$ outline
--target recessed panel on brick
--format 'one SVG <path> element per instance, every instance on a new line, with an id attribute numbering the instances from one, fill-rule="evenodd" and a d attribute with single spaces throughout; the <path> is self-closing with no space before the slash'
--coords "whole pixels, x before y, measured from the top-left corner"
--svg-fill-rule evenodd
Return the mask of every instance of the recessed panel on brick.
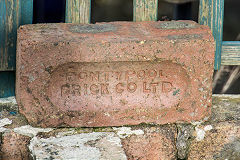
<path id="1" fill-rule="evenodd" d="M 52 73 L 52 77 L 50 80 L 47 92 L 52 103 L 64 111 L 79 111 L 83 110 L 98 111 L 101 109 L 106 110 L 106 113 L 116 110 L 122 111 L 127 110 L 133 107 L 136 109 L 141 108 L 155 110 L 155 108 L 169 108 L 179 103 L 184 97 L 184 95 L 187 91 L 189 78 L 185 71 L 178 65 L 168 62 L 127 62 L 93 63 L 71 63 L 63 65 L 58 68 Z"/>
<path id="2" fill-rule="evenodd" d="M 189 122 L 205 119 L 209 116 L 211 105 L 211 90 L 214 55 L 214 41 L 208 28 L 189 21 L 174 21 L 172 22 L 123 22 L 103 23 L 87 25 L 65 24 L 42 24 L 22 26 L 19 30 L 18 35 L 17 68 L 17 88 L 16 94 L 21 113 L 25 115 L 29 122 L 34 126 L 51 127 L 67 126 L 76 127 L 88 127 L 134 125 L 142 123 L 161 124 L 179 122 Z"/>

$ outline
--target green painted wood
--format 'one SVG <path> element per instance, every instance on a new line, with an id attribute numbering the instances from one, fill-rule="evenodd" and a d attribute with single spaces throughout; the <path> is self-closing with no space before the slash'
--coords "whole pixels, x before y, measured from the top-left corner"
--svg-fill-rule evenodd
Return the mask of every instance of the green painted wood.
<path id="1" fill-rule="evenodd" d="M 19 18 L 20 14 L 19 1 L 15 0 L 0 0 L 0 21 L 1 19 L 0 28 L 0 38 L 1 36 L 0 43 L 0 70 L 14 70 L 15 68 L 15 64 L 16 44 L 16 40 L 17 28 L 19 25 Z"/>
<path id="2" fill-rule="evenodd" d="M 32 23 L 32 12 L 33 8 L 32 6 L 33 0 L 0 0 L 0 71 L 11 71 L 15 70 L 16 52 L 16 48 L 17 30 L 18 26 L 23 24 Z"/>
<path id="3" fill-rule="evenodd" d="M 223 41 L 222 44 L 222 60 L 221 65 L 240 65 L 240 41 Z"/>
<path id="4" fill-rule="evenodd" d="M 158 0 L 133 0 L 133 21 L 157 21 L 158 5 Z"/>
<path id="5" fill-rule="evenodd" d="M 33 16 L 33 0 L 21 0 L 21 14 L 20 21 L 20 25 L 28 24 L 32 24 Z"/>
<path id="6" fill-rule="evenodd" d="M 91 15 L 91 0 L 66 0 L 66 5 L 65 22 L 68 23 L 81 23 L 85 24 L 90 23 Z"/>
<path id="7" fill-rule="evenodd" d="M 10 96 L 14 96 L 15 94 L 15 72 L 13 71 L 7 71 L 3 72 L 4 71 L 0 72 L 0 98 L 8 97 Z"/>
<path id="8" fill-rule="evenodd" d="M 215 62 L 214 69 L 218 70 L 220 68 L 221 62 L 221 56 L 222 42 L 223 28 L 223 24 L 224 6 L 224 0 L 200 0 L 199 11 L 199 23 L 203 25 L 208 25 L 211 29 L 216 43 Z"/>
<path id="9" fill-rule="evenodd" d="M 14 73 L 16 62 L 16 45 L 17 33 L 17 29 L 20 25 L 33 23 L 32 22 L 33 10 L 33 0 L 0 0 L 0 97 L 6 97 L 15 95 L 15 71 Z"/>

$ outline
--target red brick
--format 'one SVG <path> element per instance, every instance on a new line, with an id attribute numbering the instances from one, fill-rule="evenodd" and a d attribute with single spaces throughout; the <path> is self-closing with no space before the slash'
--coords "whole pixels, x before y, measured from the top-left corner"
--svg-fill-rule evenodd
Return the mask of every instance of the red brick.
<path id="1" fill-rule="evenodd" d="M 198 140 L 197 139 L 197 133 L 196 133 L 195 134 L 196 138 L 192 141 L 190 146 L 189 148 L 189 152 L 188 159 L 191 160 L 225 160 L 229 159 L 234 160 L 238 160 L 240 157 L 240 125 L 239 121 L 235 121 L 237 122 L 225 122 L 215 123 L 211 124 L 212 128 L 211 130 L 204 130 L 204 128 L 208 125 L 202 125 L 197 127 L 202 130 L 201 131 L 205 133 L 203 138 Z M 200 131 L 198 130 L 195 131 L 198 132 Z"/>
<path id="2" fill-rule="evenodd" d="M 141 128 L 144 130 L 144 134 L 138 135 L 132 135 L 128 138 L 122 139 L 122 144 L 128 159 L 129 160 L 170 160 L 177 159 L 177 153 L 176 144 L 175 140 L 176 140 L 177 131 L 176 127 L 170 126 L 163 126 L 159 127 Z"/>
<path id="3" fill-rule="evenodd" d="M 133 125 L 143 123 L 149 123 L 162 124 L 176 122 L 199 120 L 209 115 L 211 103 L 211 92 L 214 56 L 214 40 L 208 27 L 189 21 L 171 22 L 123 22 L 103 23 L 88 25 L 64 24 L 46 24 L 28 25 L 20 27 L 18 34 L 17 67 L 16 95 L 20 110 L 32 125 L 45 127 L 68 126 L 78 127 L 83 126 L 110 126 Z"/>
<path id="4" fill-rule="evenodd" d="M 2 160 L 25 160 L 30 159 L 30 153 L 29 155 L 28 145 L 30 141 L 31 138 L 29 137 L 24 136 L 13 132 L 13 131 L 5 133 L 2 136 L 1 153 L 2 151 Z"/>

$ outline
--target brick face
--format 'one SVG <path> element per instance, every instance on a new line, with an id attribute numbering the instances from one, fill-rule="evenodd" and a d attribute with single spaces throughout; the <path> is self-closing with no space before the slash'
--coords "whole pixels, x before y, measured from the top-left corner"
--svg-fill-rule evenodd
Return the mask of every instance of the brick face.
<path id="1" fill-rule="evenodd" d="M 206 26 L 201 26 L 194 22 L 188 21 L 174 21 L 172 22 L 123 22 L 103 23 L 88 25 L 62 24 L 43 24 L 22 26 L 18 32 L 17 67 L 16 98 L 20 108 L 20 112 L 24 114 L 30 123 L 35 126 L 50 127 L 64 126 L 81 127 L 134 125 L 142 123 L 148 123 L 163 124 L 183 121 L 188 122 L 202 119 L 210 114 L 211 98 L 211 90 L 214 55 L 214 41 L 210 31 Z"/>
<path id="2" fill-rule="evenodd" d="M 205 131 L 205 134 L 203 139 L 199 140 L 198 141 L 196 137 L 192 142 L 189 148 L 189 152 L 188 159 L 191 160 L 214 160 L 231 159 L 235 160 L 239 159 L 240 155 L 240 149 L 239 151 L 240 141 L 240 129 L 239 122 L 237 121 L 235 122 L 226 122 L 216 123 L 211 124 L 213 128 L 209 131 Z M 203 125 L 198 128 L 204 130 L 204 128 L 208 125 Z M 195 133 L 195 136 L 197 136 L 197 133 Z"/>
<path id="3" fill-rule="evenodd" d="M 177 131 L 175 127 L 171 126 L 162 126 L 160 127 L 156 127 L 144 128 L 144 134 L 140 135 L 132 135 L 128 138 L 122 139 L 122 144 L 128 159 L 131 160 L 172 160 L 177 159 L 177 152 L 175 139 L 176 139 Z"/>
<path id="4" fill-rule="evenodd" d="M 1 152 L 2 156 L 2 160 L 20 160 L 27 159 L 25 160 L 31 159 L 30 154 L 28 149 L 28 145 L 30 142 L 31 137 L 28 137 L 15 133 L 12 131 L 10 132 L 4 133 L 2 136 Z"/>

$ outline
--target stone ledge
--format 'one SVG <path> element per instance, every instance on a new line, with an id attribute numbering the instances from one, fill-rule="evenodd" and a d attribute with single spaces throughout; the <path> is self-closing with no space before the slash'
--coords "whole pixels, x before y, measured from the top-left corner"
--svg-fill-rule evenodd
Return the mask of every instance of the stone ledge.
<path id="1" fill-rule="evenodd" d="M 67 143 L 77 142 L 72 137 L 94 135 L 98 135 L 102 138 L 97 138 L 84 145 L 84 147 L 89 147 L 97 153 L 101 153 L 101 156 L 118 156 L 123 159 L 144 159 L 148 158 L 153 159 L 157 157 L 168 160 L 173 159 L 183 159 L 196 160 L 200 159 L 204 160 L 219 159 L 232 159 L 240 157 L 239 147 L 240 145 L 240 128 L 239 111 L 240 95 L 213 95 L 213 102 L 212 115 L 207 122 L 194 122 L 191 124 L 178 124 L 178 130 L 175 125 L 161 125 L 157 126 L 151 125 L 143 125 L 127 127 L 110 127 L 88 128 L 58 128 L 48 129 L 34 128 L 30 126 L 26 126 L 28 122 L 18 123 L 24 119 L 18 112 L 15 116 L 4 110 L 1 111 L 1 120 L 0 127 L 4 128 L 1 132 L 2 139 L 1 148 L 2 159 L 14 160 L 19 157 L 25 158 L 30 156 L 30 152 L 34 157 L 43 156 L 36 151 L 42 150 L 49 157 L 56 157 L 68 150 L 57 150 L 57 154 L 52 150 L 51 146 L 54 142 L 56 146 L 61 146 L 61 143 L 57 143 L 57 141 L 64 140 L 71 140 Z M 51 140 L 52 143 L 48 143 L 46 147 L 40 148 L 47 140 Z M 107 149 L 108 150 L 116 154 L 107 155 Z M 115 142 L 120 140 L 121 147 Z M 69 150 L 77 146 L 69 146 Z M 108 148 L 105 144 L 112 146 Z M 10 140 L 12 145 L 9 147 L 10 142 Z M 39 144 L 38 148 L 35 144 Z M 110 150 L 112 149 L 117 149 L 114 151 Z M 81 147 L 76 148 L 81 150 Z"/>

